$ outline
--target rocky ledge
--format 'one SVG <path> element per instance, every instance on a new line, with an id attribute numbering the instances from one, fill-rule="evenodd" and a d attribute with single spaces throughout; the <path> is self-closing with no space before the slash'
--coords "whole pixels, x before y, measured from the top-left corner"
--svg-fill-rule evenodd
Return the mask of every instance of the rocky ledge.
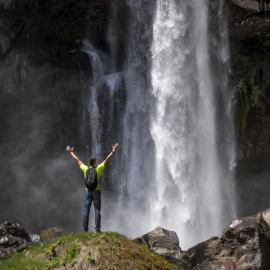
<path id="1" fill-rule="evenodd" d="M 172 269 L 191 270 L 270 270 L 270 207 L 267 210 L 260 212 L 256 215 L 233 221 L 230 225 L 225 228 L 221 237 L 213 237 L 185 251 L 181 249 L 178 236 L 175 232 L 158 227 L 154 230 L 135 239 L 132 241 L 149 249 L 162 257 L 175 267 Z M 19 223 L 5 222 L 0 227 L 0 262 L 26 249 L 31 242 L 40 242 L 40 237 L 38 241 L 34 241 L 38 236 L 29 234 Z M 52 240 L 57 240 L 57 233 L 59 233 L 59 229 L 53 228 L 42 232 L 43 238 L 48 237 Z M 101 258 L 100 264 L 103 262 Z"/>
<path id="2" fill-rule="evenodd" d="M 254 216 L 248 217 L 233 221 L 231 225 L 225 228 L 221 238 L 214 237 L 189 249 L 188 251 L 182 251 L 179 245 L 179 240 L 175 232 L 168 231 L 159 227 L 152 231 L 138 238 L 134 239 L 134 241 L 147 247 L 162 256 L 170 262 L 175 264 L 181 268 L 179 269 L 208 270 L 270 270 L 270 208 L 261 212 Z"/>

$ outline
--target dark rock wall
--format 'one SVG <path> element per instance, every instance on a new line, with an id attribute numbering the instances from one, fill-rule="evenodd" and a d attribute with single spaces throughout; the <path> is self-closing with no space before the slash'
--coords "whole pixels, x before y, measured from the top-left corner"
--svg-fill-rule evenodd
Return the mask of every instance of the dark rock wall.
<path id="1" fill-rule="evenodd" d="M 239 216 L 245 216 L 253 214 L 269 206 L 269 198 L 270 186 L 269 182 L 270 170 L 269 164 L 270 158 L 270 53 L 270 14 L 268 9 L 259 9 L 259 1 L 239 1 L 233 0 L 232 2 L 241 3 L 241 6 L 246 6 L 255 9 L 246 9 L 231 3 L 229 6 L 229 25 L 231 56 L 231 65 L 232 83 L 235 87 L 234 101 L 236 102 L 235 123 L 236 123 L 237 155 L 238 162 L 236 170 L 236 196 Z"/>
<path id="2" fill-rule="evenodd" d="M 80 159 L 87 162 L 85 130 L 83 119 L 83 92 L 85 85 L 92 85 L 92 72 L 89 58 L 80 48 L 82 39 L 87 38 L 96 48 L 110 55 L 116 64 L 110 68 L 112 72 L 124 70 L 126 50 L 126 42 L 128 38 L 128 9 L 122 0 L 111 1 L 107 0 L 30 0 L 0 0 L 0 169 L 0 222 L 6 219 L 21 220 L 33 232 L 55 226 L 64 227 L 68 224 L 72 229 L 81 227 L 83 192 L 84 185 L 79 168 L 65 151 L 67 145 L 73 145 Z M 239 216 L 249 215 L 267 207 L 270 188 L 269 180 L 270 170 L 269 166 L 270 148 L 270 70 L 269 66 L 270 34 L 270 13 L 266 10 L 248 10 L 233 4 L 228 0 L 229 28 L 231 51 L 231 81 L 235 89 L 234 100 L 236 104 L 235 122 L 236 126 L 238 162 L 236 170 L 236 181 L 238 209 Z M 113 25 L 117 37 L 113 41 L 108 38 L 109 24 Z M 81 70 L 85 75 L 82 84 Z"/>
<path id="3" fill-rule="evenodd" d="M 30 1 L 14 0 L 8 1 L 0 0 L 0 148 L 0 220 L 21 220 L 31 232 L 37 232 L 48 227 L 56 226 L 77 229 L 81 229 L 82 207 L 84 192 L 84 184 L 80 170 L 65 150 L 67 145 L 72 145 L 81 160 L 86 163 L 87 159 L 83 118 L 82 93 L 83 87 L 92 83 L 91 66 L 85 52 L 80 51 L 80 44 L 82 39 L 86 38 L 96 47 L 106 53 L 110 53 L 110 47 L 107 38 L 108 25 L 112 11 L 112 2 L 107 0 L 94 1 L 72 0 L 34 0 Z M 116 21 L 115 26 L 119 28 L 119 46 L 124 53 L 124 38 L 120 28 L 126 26 L 120 21 Z M 116 56 L 117 68 L 123 65 L 119 51 Z M 118 6 L 118 12 L 122 12 L 122 1 L 115 1 L 114 6 Z M 81 70 L 86 74 L 83 85 L 81 79 Z M 121 18 L 126 19 L 124 14 Z"/>

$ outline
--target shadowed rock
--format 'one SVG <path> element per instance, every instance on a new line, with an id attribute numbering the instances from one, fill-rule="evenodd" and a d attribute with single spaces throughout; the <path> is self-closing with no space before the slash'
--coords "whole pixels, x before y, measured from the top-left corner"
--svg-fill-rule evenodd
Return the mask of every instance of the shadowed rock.
<path id="1" fill-rule="evenodd" d="M 199 265 L 192 269 L 195 270 L 235 270 L 235 263 L 231 261 L 218 261 L 216 262 L 212 262 L 205 265 Z M 248 269 L 250 268 L 246 268 L 244 269 Z"/>
<path id="2" fill-rule="evenodd" d="M 198 264 L 202 264 L 207 258 L 211 256 L 212 253 L 219 241 L 219 238 L 217 237 L 212 237 L 212 238 L 208 240 L 198 244 L 195 246 L 187 250 L 189 251 L 185 252 L 185 257 L 191 262 L 192 266 L 193 267 L 197 265 Z"/>

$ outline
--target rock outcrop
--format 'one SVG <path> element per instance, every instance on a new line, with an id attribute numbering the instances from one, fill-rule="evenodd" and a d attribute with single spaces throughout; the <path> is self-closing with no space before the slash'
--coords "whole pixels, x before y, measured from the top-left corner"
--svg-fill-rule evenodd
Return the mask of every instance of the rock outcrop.
<path id="1" fill-rule="evenodd" d="M 189 249 L 188 250 L 185 254 L 184 258 L 191 262 L 192 267 L 197 266 L 195 265 L 201 264 L 212 255 L 212 253 L 220 239 L 217 237 L 212 237 L 212 238 L 208 240 L 198 244 L 195 246 Z"/>
<path id="2" fill-rule="evenodd" d="M 270 175 L 269 163 L 270 157 L 270 116 L 269 112 L 270 104 L 270 75 L 270 57 L 269 53 L 270 45 L 270 14 L 266 8 L 267 1 L 259 0 L 232 0 L 228 2 L 228 26 L 230 41 L 231 65 L 231 74 L 230 81 L 235 93 L 233 98 L 235 106 L 235 131 L 237 146 L 236 186 L 237 202 L 237 211 L 240 216 L 247 216 L 269 206 L 268 193 L 269 195 L 269 184 L 268 180 Z"/>
<path id="3" fill-rule="evenodd" d="M 240 270 L 244 269 L 257 270 L 266 270 L 270 269 L 270 208 L 265 211 L 259 213 L 255 216 L 244 218 L 234 223 L 226 228 L 223 235 L 214 250 L 211 256 L 201 265 L 197 265 L 193 270 Z"/>
<path id="4" fill-rule="evenodd" d="M 238 6 L 248 10 L 259 12 L 265 11 L 269 11 L 270 6 L 269 5 L 269 1 L 267 0 L 232 0 L 233 3 Z"/>
<path id="5" fill-rule="evenodd" d="M 12 222 L 7 222 L 7 221 L 0 225 L 0 261 L 8 258 L 23 250 L 28 247 L 28 242 L 32 242 L 30 236 L 26 230 L 20 224 Z"/>
<path id="6" fill-rule="evenodd" d="M 60 177 L 69 183 L 61 186 L 55 184 L 55 178 L 59 178 L 59 167 L 51 164 L 65 164 L 66 155 L 62 154 L 67 144 L 72 144 L 81 158 L 87 160 L 86 145 L 89 138 L 85 129 L 84 111 L 88 105 L 89 97 L 84 96 L 89 86 L 93 86 L 93 73 L 90 58 L 83 48 L 83 42 L 86 38 L 96 50 L 102 51 L 104 55 L 111 53 L 107 39 L 108 25 L 112 14 L 112 8 L 116 8 L 120 18 L 114 25 L 119 35 L 115 40 L 119 47 L 116 58 L 118 63 L 115 71 L 120 70 L 119 66 L 123 64 L 124 45 L 127 35 L 125 30 L 127 24 L 125 18 L 128 14 L 124 1 L 120 0 L 113 1 L 107 0 L 92 1 L 88 0 L 51 0 L 45 1 L 7 0 L 0 0 L 0 96 L 0 117 L 1 145 L 0 158 L 3 162 L 0 166 L 1 180 L 0 189 L 5 190 L 0 197 L 1 213 L 4 218 L 22 220 L 27 215 L 27 227 L 31 230 L 41 231 L 44 227 L 49 228 L 57 224 L 62 227 L 70 223 L 71 218 L 79 219 L 81 214 L 76 210 L 82 206 L 80 202 L 74 199 L 73 207 L 68 203 L 62 203 L 66 196 L 66 192 L 83 189 L 83 183 L 79 184 L 73 179 L 81 177 L 79 171 L 72 174 L 64 169 Z M 53 218 L 51 213 L 55 213 L 55 205 L 62 205 L 61 211 L 66 215 L 55 214 Z M 47 211 L 39 211 L 45 207 Z M 50 162 L 53 156 L 54 162 Z"/>
<path id="7" fill-rule="evenodd" d="M 18 223 L 6 221 L 4 223 L 0 225 L 0 237 L 4 237 L 10 235 L 15 236 L 13 237 L 18 237 L 27 241 L 27 242 L 31 242 L 31 239 L 29 234 L 24 227 L 23 227 Z"/>
<path id="8" fill-rule="evenodd" d="M 41 231 L 40 236 L 41 240 L 45 242 L 51 242 L 55 241 L 60 237 L 62 233 L 62 229 L 60 228 L 59 228 L 53 227 L 55 228 L 51 228 L 46 230 Z"/>
<path id="9" fill-rule="evenodd" d="M 179 245 L 179 241 L 178 237 L 176 233 L 172 231 L 170 231 L 160 227 L 157 227 L 156 229 L 133 240 L 135 242 L 149 248 L 156 253 L 160 255 L 170 262 L 184 268 L 189 269 L 191 265 L 189 261 L 183 258 L 183 255 L 181 249 Z"/>

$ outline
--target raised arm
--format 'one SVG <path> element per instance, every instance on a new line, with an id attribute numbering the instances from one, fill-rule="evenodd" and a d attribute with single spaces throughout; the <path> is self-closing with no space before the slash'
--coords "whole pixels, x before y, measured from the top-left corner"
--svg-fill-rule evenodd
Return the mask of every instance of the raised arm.
<path id="1" fill-rule="evenodd" d="M 106 166 L 111 159 L 115 153 L 117 149 L 119 146 L 117 143 L 114 145 L 112 145 L 112 151 L 103 162 L 104 166 Z"/>
<path id="2" fill-rule="evenodd" d="M 83 164 L 73 152 L 73 148 L 74 150 L 73 146 L 72 148 L 68 146 L 66 150 L 69 152 L 78 165 L 81 166 L 81 164 Z"/>

